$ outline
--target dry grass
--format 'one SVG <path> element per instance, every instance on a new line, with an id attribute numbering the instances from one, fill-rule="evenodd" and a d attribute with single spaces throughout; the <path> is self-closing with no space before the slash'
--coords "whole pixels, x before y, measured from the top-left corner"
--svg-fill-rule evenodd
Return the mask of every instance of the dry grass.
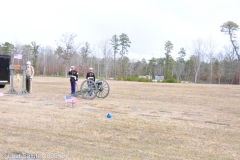
<path id="1" fill-rule="evenodd" d="M 0 98 L 0 153 L 4 155 L 9 154 L 34 154 L 45 155 L 46 153 L 51 154 L 49 159 L 70 159 L 158 159 L 180 159 L 198 160 L 202 159 L 231 160 L 240 159 L 240 86 L 224 85 L 182 84 L 170 84 L 148 83 L 130 82 L 108 81 L 111 88 L 109 96 L 104 99 L 95 98 L 94 100 L 86 100 L 81 97 L 76 98 L 78 101 L 73 108 L 70 105 L 66 106 L 64 96 L 70 92 L 70 87 L 69 80 L 64 78 L 34 77 L 33 93 L 26 95 L 5 95 Z M 21 82 L 15 83 L 15 90 L 20 91 Z M 8 86 L 1 90 L 6 93 L 10 86 Z M 108 113 L 112 115 L 111 119 L 105 118 Z M 77 84 L 80 86 L 83 79 Z"/>

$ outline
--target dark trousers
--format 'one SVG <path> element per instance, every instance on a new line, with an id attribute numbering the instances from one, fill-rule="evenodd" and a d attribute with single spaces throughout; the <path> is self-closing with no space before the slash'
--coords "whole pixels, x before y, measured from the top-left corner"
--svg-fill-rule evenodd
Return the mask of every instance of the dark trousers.
<path id="1" fill-rule="evenodd" d="M 70 81 L 71 87 L 71 94 L 74 94 L 75 92 L 76 82 L 74 81 Z"/>
<path id="2" fill-rule="evenodd" d="M 30 76 L 26 76 L 26 88 L 27 92 L 30 92 L 31 85 L 31 81 Z"/>

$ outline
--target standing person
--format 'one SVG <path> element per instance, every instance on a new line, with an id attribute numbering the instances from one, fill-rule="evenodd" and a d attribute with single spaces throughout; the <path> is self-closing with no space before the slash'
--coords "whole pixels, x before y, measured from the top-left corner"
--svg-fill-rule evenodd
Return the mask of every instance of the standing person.
<path id="1" fill-rule="evenodd" d="M 76 85 L 76 81 L 78 81 L 78 73 L 75 68 L 75 66 L 71 66 L 70 70 L 69 70 L 68 74 L 70 77 L 71 90 L 71 94 L 74 94 L 75 93 Z"/>
<path id="2" fill-rule="evenodd" d="M 87 73 L 86 78 L 88 80 L 93 80 L 95 83 L 95 74 L 93 72 L 93 68 L 89 68 L 89 72 Z M 91 96 L 93 92 L 91 90 L 89 93 L 89 96 Z M 92 82 L 87 82 L 90 84 L 88 84 L 90 87 L 91 83 Z"/>
<path id="3" fill-rule="evenodd" d="M 32 65 L 31 67 L 31 62 L 29 61 L 27 61 L 26 66 L 27 64 L 26 75 L 26 89 L 28 93 L 32 93 L 32 79 L 34 75 L 34 69 Z"/>
<path id="4" fill-rule="evenodd" d="M 87 79 L 93 80 L 95 83 L 95 74 L 93 72 L 93 68 L 89 68 L 89 72 L 87 73 L 86 78 Z"/>

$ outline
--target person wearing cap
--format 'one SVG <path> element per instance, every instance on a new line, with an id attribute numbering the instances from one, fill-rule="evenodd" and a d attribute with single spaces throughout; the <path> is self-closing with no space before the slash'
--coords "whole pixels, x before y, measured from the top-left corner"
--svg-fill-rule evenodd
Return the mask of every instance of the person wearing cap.
<path id="1" fill-rule="evenodd" d="M 28 93 L 32 93 L 32 79 L 34 75 L 34 69 L 32 65 L 31 67 L 31 63 L 32 62 L 28 61 L 26 63 L 27 66 L 26 71 L 26 89 Z"/>
<path id="2" fill-rule="evenodd" d="M 91 80 L 95 82 L 95 74 L 93 72 L 93 68 L 89 68 L 89 72 L 87 73 L 86 78 L 87 80 Z M 89 92 L 89 96 L 91 96 L 93 92 L 91 92 L 93 91 Z M 92 84 L 91 83 L 90 81 L 88 85 Z"/>
<path id="3" fill-rule="evenodd" d="M 70 77 L 71 90 L 71 94 L 74 94 L 75 92 L 76 87 L 76 83 L 78 80 L 78 73 L 75 68 L 75 66 L 71 66 L 70 70 L 69 70 L 68 74 Z"/>
<path id="4" fill-rule="evenodd" d="M 93 72 L 93 68 L 89 68 L 89 72 L 87 73 L 86 78 L 87 79 L 93 80 L 95 83 L 95 74 Z"/>

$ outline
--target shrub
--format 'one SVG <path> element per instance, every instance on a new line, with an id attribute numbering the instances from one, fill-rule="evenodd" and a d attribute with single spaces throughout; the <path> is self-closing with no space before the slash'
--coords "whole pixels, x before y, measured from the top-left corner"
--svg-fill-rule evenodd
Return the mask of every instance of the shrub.
<path id="1" fill-rule="evenodd" d="M 124 77 L 123 80 L 126 81 L 137 81 L 137 78 L 133 76 L 131 77 Z"/>
<path id="2" fill-rule="evenodd" d="M 150 79 L 142 78 L 138 78 L 134 76 L 130 77 L 124 77 L 122 78 L 118 77 L 117 80 L 131 81 L 144 82 L 152 82 L 152 80 Z"/>
<path id="3" fill-rule="evenodd" d="M 165 83 L 178 83 L 177 80 L 173 79 L 166 79 L 161 82 Z"/>
<path id="4" fill-rule="evenodd" d="M 136 81 L 138 79 L 136 77 L 132 76 L 133 77 L 129 77 L 129 81 Z"/>
<path id="5" fill-rule="evenodd" d="M 150 79 L 142 78 L 138 78 L 137 81 L 140 82 L 152 82 L 152 80 Z"/>

